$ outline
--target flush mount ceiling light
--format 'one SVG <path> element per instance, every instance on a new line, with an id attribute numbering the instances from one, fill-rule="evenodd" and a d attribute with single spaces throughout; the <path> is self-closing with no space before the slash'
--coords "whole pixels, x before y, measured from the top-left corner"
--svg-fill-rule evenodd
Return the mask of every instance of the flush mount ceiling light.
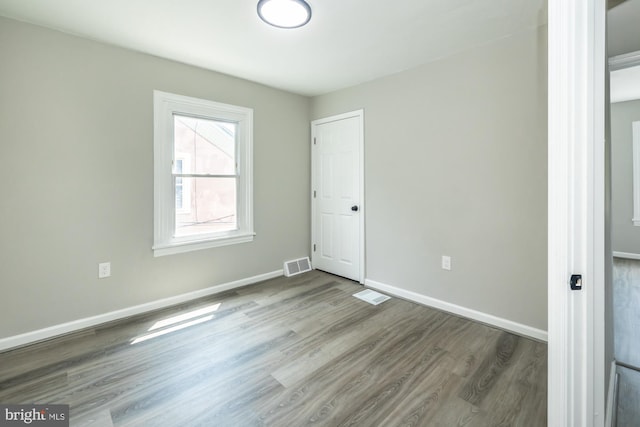
<path id="1" fill-rule="evenodd" d="M 265 22 L 273 26 L 280 28 L 298 28 L 308 23 L 312 14 L 310 6 L 303 0 L 259 0 L 257 7 L 257 11 L 260 18 Z"/>

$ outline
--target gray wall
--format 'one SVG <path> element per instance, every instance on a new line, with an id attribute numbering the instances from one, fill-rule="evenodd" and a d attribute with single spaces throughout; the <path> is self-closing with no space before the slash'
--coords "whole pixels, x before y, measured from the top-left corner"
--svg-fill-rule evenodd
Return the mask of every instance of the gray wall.
<path id="1" fill-rule="evenodd" d="M 525 32 L 481 48 L 373 82 L 311 99 L 205 70 L 0 18 L 0 95 L 0 178 L 5 185 L 0 206 L 0 290 L 0 338 L 22 333 L 280 269 L 283 260 L 306 255 L 309 247 L 309 120 L 361 108 L 365 109 L 367 225 L 367 278 L 542 329 L 546 327 L 546 30 Z M 157 258 L 153 258 L 153 124 L 152 93 L 155 89 L 254 108 L 255 216 L 256 241 L 251 243 Z M 111 260 L 113 278 L 97 280 L 97 263 Z M 446 272 L 440 269 L 440 255 L 452 255 L 453 271 Z"/>
<path id="2" fill-rule="evenodd" d="M 4 183 L 0 208 L 0 338 L 281 269 L 283 260 L 307 255 L 310 242 L 309 181 L 309 99 L 228 76 L 113 47 L 10 20 L 0 19 L 0 182 Z M 256 240 L 252 243 L 155 258 L 151 249 L 153 238 L 153 117 L 152 93 L 155 89 L 254 108 L 254 199 Z M 112 278 L 97 280 L 97 263 L 112 261 Z"/>
<path id="3" fill-rule="evenodd" d="M 360 108 L 365 109 L 366 278 L 545 330 L 547 326 L 547 241 L 546 58 L 547 52 L 546 27 L 541 27 L 459 55 L 368 83 L 314 98 L 312 102 L 312 118 L 316 119 Z M 452 255 L 452 272 L 439 268 L 442 254 Z"/>
<path id="4" fill-rule="evenodd" d="M 632 121 L 640 121 L 640 100 L 629 101 L 611 104 L 611 130 L 612 152 L 612 239 L 613 251 L 629 253 L 640 254 L 640 227 L 632 224 L 633 211 L 633 155 Z"/>

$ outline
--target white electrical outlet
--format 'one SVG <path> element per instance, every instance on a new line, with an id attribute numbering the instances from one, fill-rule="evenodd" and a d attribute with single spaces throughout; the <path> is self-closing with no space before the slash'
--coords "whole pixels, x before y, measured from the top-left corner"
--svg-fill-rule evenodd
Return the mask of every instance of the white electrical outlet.
<path id="1" fill-rule="evenodd" d="M 111 266 L 110 262 L 106 262 L 104 263 L 99 263 L 98 268 L 98 277 L 99 279 L 106 278 L 111 276 Z"/>
<path id="2" fill-rule="evenodd" d="M 447 270 L 451 270 L 451 257 L 449 256 L 443 255 L 442 258 L 442 269 Z"/>

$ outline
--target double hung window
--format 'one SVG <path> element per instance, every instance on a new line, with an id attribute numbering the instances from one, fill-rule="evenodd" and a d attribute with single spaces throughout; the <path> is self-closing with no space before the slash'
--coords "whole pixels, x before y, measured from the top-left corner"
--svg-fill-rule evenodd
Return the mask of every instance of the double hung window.
<path id="1" fill-rule="evenodd" d="M 154 214 L 154 252 L 156 256 L 249 241 L 253 240 L 252 197 L 252 109 L 156 91 L 154 95 Z"/>

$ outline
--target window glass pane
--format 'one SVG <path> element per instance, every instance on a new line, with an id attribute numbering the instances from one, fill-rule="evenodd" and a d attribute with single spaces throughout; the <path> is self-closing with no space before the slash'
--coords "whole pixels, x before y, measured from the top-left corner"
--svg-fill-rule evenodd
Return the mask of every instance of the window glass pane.
<path id="1" fill-rule="evenodd" d="M 236 178 L 188 178 L 184 177 L 179 187 L 177 183 L 175 189 L 177 199 L 179 191 L 184 192 L 182 199 L 184 204 L 189 204 L 176 212 L 176 220 L 175 235 L 180 236 L 236 230 L 237 229 Z"/>
<path id="2" fill-rule="evenodd" d="M 236 153 L 236 132 L 237 124 L 221 121 L 177 115 L 174 115 L 174 159 L 182 158 L 189 159 L 190 164 L 181 165 L 185 173 L 200 174 L 235 175 Z"/>
<path id="3" fill-rule="evenodd" d="M 175 192 L 176 210 L 180 210 L 184 209 L 183 190 L 183 181 L 182 183 L 183 178 L 179 177 L 176 177 L 175 182 Z M 182 167 L 183 163 L 183 159 L 175 159 L 175 170 L 176 174 L 181 174 L 183 169 Z"/>
<path id="4" fill-rule="evenodd" d="M 176 181 L 176 209 L 179 210 L 183 209 L 183 191 L 182 178 L 177 178 Z"/>

